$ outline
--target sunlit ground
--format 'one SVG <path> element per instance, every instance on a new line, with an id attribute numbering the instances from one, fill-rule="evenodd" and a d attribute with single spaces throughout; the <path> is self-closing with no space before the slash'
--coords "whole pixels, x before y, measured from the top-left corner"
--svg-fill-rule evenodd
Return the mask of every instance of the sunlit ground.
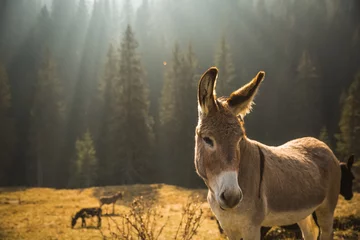
<path id="1" fill-rule="evenodd" d="M 206 202 L 206 190 L 191 190 L 173 186 L 153 184 L 154 185 L 141 185 L 110 187 L 93 188 L 74 190 L 58 190 L 46 188 L 32 188 L 28 189 L 14 188 L 4 188 L 0 189 L 0 239 L 102 239 L 100 231 L 95 228 L 97 222 L 96 218 L 86 220 L 88 228 L 81 228 L 81 220 L 79 219 L 74 229 L 71 229 L 70 224 L 71 217 L 75 212 L 84 207 L 97 207 L 99 195 L 108 194 L 121 190 L 125 192 L 124 199 L 118 201 L 115 207 L 115 214 L 121 214 L 128 210 L 132 200 L 137 196 L 141 195 L 148 200 L 154 200 L 164 216 L 161 221 L 160 225 L 169 218 L 162 235 L 159 239 L 168 239 L 173 238 L 180 220 L 183 205 L 191 195 L 199 195 L 202 202 L 202 207 L 204 211 L 203 220 L 198 232 L 194 239 L 225 239 L 225 237 L 219 233 L 218 227 Z M 336 216 L 346 217 L 353 215 L 360 217 L 360 194 L 356 193 L 354 197 L 351 201 L 344 201 L 341 196 L 336 212 Z M 349 237 L 336 237 L 336 239 L 359 239 L 355 236 L 359 233 L 351 229 L 344 232 L 337 232 L 336 236 L 344 235 Z M 105 234 L 109 233 L 109 227 L 115 227 L 107 216 L 103 216 L 102 225 L 101 229 Z M 112 206 L 103 207 L 103 214 L 112 213 Z M 118 220 L 121 218 L 115 215 L 113 219 Z"/>

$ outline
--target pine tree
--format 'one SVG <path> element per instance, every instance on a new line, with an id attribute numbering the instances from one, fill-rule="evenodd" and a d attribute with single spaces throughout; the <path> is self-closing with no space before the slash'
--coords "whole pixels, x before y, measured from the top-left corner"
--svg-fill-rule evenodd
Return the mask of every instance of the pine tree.
<path id="1" fill-rule="evenodd" d="M 14 123 L 12 118 L 10 114 L 11 106 L 11 101 L 12 99 L 9 82 L 6 70 L 4 66 L 0 62 L 0 131 L 1 135 L 0 140 L 0 184 L 5 186 L 9 185 L 11 176 L 11 170 L 14 150 L 15 138 Z"/>
<path id="2" fill-rule="evenodd" d="M 233 65 L 231 53 L 229 45 L 226 40 L 225 36 L 223 35 L 221 39 L 221 41 L 219 47 L 215 56 L 215 64 L 219 69 L 221 75 L 221 79 L 222 80 L 217 83 L 217 89 L 216 89 L 219 96 L 229 96 L 233 90 L 237 88 L 239 86 L 236 86 L 234 82 L 235 78 L 235 72 L 234 65 Z"/>
<path id="3" fill-rule="evenodd" d="M 178 44 L 176 42 L 173 52 L 172 62 L 167 65 L 167 69 L 164 75 L 165 75 L 163 85 L 160 106 L 161 104 L 160 115 L 160 121 L 161 125 L 167 124 L 176 120 L 175 115 L 175 109 L 176 99 L 174 98 L 176 89 L 175 88 L 175 84 L 176 77 L 180 74 L 181 66 L 183 65 L 184 59 L 181 52 Z"/>
<path id="4" fill-rule="evenodd" d="M 181 76 L 184 63 L 184 57 L 180 50 L 179 45 L 176 43 L 173 50 L 172 61 L 167 64 L 164 76 L 163 84 L 160 101 L 160 105 L 159 122 L 160 120 L 159 132 L 158 149 L 157 149 L 159 156 L 158 168 L 162 174 L 163 181 L 173 184 L 176 184 L 180 182 L 179 178 L 179 174 L 174 174 L 176 169 L 180 170 L 178 167 L 178 158 L 176 146 L 181 143 L 176 144 L 176 137 L 181 132 L 180 125 L 180 119 L 176 117 L 182 114 L 177 112 L 179 109 L 176 94 L 179 94 L 180 89 L 175 88 L 180 81 L 179 76 Z"/>
<path id="5" fill-rule="evenodd" d="M 65 109 L 63 97 L 63 92 L 61 83 L 57 76 L 56 65 L 49 51 L 46 49 L 41 66 L 38 72 L 38 77 L 35 89 L 35 93 L 33 105 L 31 109 L 30 130 L 30 155 L 34 158 L 35 162 L 29 162 L 28 167 L 28 179 L 30 183 L 39 186 L 58 186 L 60 182 L 64 182 L 63 175 L 68 166 L 64 166 L 59 157 L 61 150 L 63 135 L 62 137 L 63 117 Z"/>
<path id="6" fill-rule="evenodd" d="M 119 83 L 118 71 L 119 63 L 119 55 L 111 43 L 107 55 L 107 61 L 105 66 L 103 75 L 99 82 L 97 91 L 94 110 L 92 112 L 96 121 L 92 121 L 91 130 L 93 133 L 96 148 L 98 149 L 97 154 L 99 162 L 99 183 L 104 185 L 111 184 L 112 176 L 113 178 L 112 172 L 114 169 L 114 165 L 117 161 L 113 160 L 115 156 L 114 152 L 116 152 L 118 147 L 115 143 L 120 140 L 113 137 L 118 136 L 116 133 L 120 133 L 119 125 L 123 125 L 123 120 L 121 116 L 122 108 L 122 98 L 116 101 L 119 93 L 119 88 L 117 88 Z M 113 121 L 115 115 L 120 121 Z M 114 132 L 110 132 L 110 129 L 115 130 Z"/>
<path id="7" fill-rule="evenodd" d="M 80 62 L 79 73 L 74 83 L 70 83 L 70 90 L 71 102 L 69 105 L 66 142 L 67 145 L 62 158 L 67 160 L 74 156 L 76 151 L 75 146 L 76 139 L 84 134 L 86 130 L 86 126 L 89 126 L 90 130 L 96 141 L 97 136 L 95 132 L 93 132 L 98 116 L 95 116 L 94 108 L 92 107 L 96 102 L 95 96 L 96 95 L 98 79 L 100 78 L 103 67 L 105 65 L 106 49 L 109 45 L 110 31 L 110 26 L 108 23 L 109 10 L 107 5 L 109 1 L 95 1 L 92 11 L 90 20 L 84 41 Z M 78 9 L 79 13 L 78 20 L 82 19 L 83 23 L 78 26 L 79 27 L 86 25 L 83 18 L 87 18 L 86 16 L 86 12 L 80 4 Z M 85 29 L 81 29 L 83 32 Z M 73 165 L 71 162 L 69 165 Z"/>
<path id="8" fill-rule="evenodd" d="M 108 170 L 108 174 L 116 184 L 127 184 L 143 182 L 152 178 L 152 172 L 150 168 L 151 151 L 153 142 L 152 119 L 149 115 L 148 87 L 145 78 L 145 74 L 141 64 L 141 60 L 137 54 L 136 49 L 138 45 L 130 25 L 128 25 L 121 43 L 119 51 L 118 59 L 114 55 L 109 55 L 108 63 L 106 69 L 109 70 L 106 74 L 107 82 L 106 90 L 109 98 L 107 102 L 109 111 L 106 121 L 106 161 Z M 114 61 L 118 66 L 113 65 Z M 117 70 L 115 73 L 111 72 Z"/>
<path id="9" fill-rule="evenodd" d="M 172 60 L 167 66 L 167 70 L 165 75 L 160 105 L 160 138 L 159 142 L 161 147 L 161 166 L 165 167 L 164 171 L 168 174 L 165 179 L 173 184 L 181 184 L 186 186 L 195 185 L 193 181 L 197 179 L 195 173 L 192 159 L 193 157 L 193 136 L 196 123 L 196 116 L 197 112 L 196 105 L 196 86 L 197 82 L 196 77 L 197 61 L 190 43 L 187 54 L 182 54 L 177 43 L 175 45 Z"/>
<path id="10" fill-rule="evenodd" d="M 360 71 L 355 77 L 353 82 L 348 89 L 347 96 L 342 107 L 341 117 L 339 123 L 340 133 L 336 135 L 337 142 L 336 149 L 340 156 L 343 158 L 347 157 L 351 154 L 360 155 L 360 144 L 359 146 L 360 138 Z"/>
<path id="11" fill-rule="evenodd" d="M 304 51 L 301 56 L 297 69 L 297 74 L 292 85 L 290 85 L 291 89 L 289 92 L 290 97 L 289 106 L 291 107 L 290 111 L 294 111 L 293 113 L 289 113 L 289 118 L 291 118 L 291 128 L 295 133 L 295 137 L 308 136 L 318 136 L 319 130 L 322 126 L 323 122 L 323 101 L 321 77 L 320 78 L 319 72 L 313 59 L 310 55 L 308 51 Z"/>
<path id="12" fill-rule="evenodd" d="M 331 148 L 331 142 L 329 136 L 328 131 L 326 127 L 327 126 L 323 126 L 320 131 L 319 138 L 319 140 L 323 141 L 325 143 Z"/>
<path id="13" fill-rule="evenodd" d="M 89 129 L 84 134 L 82 138 L 76 141 L 76 170 L 77 184 L 79 187 L 83 187 L 87 188 L 95 185 L 97 180 L 97 169 L 98 165 L 93 141 Z"/>
<path id="14" fill-rule="evenodd" d="M 197 105 L 195 104 L 197 100 L 197 89 L 198 79 L 200 78 L 200 74 L 197 73 L 198 67 L 198 61 L 193 50 L 191 42 L 189 43 L 187 52 L 185 56 L 184 68 L 183 73 L 184 73 L 182 81 L 184 85 L 179 93 L 184 96 L 177 96 L 178 103 L 182 102 L 184 104 L 183 111 L 181 114 L 181 119 L 182 129 L 179 136 L 183 136 L 183 149 L 179 149 L 180 154 L 183 150 L 184 153 L 178 163 L 184 168 L 184 175 L 182 181 L 185 185 L 189 187 L 193 186 L 203 186 L 203 182 L 200 179 L 195 172 L 194 164 L 192 160 L 194 156 L 194 151 L 193 153 L 194 145 L 193 139 L 194 137 L 194 130 L 196 126 L 197 120 Z M 183 162 L 185 159 L 185 163 Z"/>
<path id="15" fill-rule="evenodd" d="M 123 85 L 124 93 L 126 94 L 125 101 L 125 112 L 124 116 L 128 125 L 132 128 L 127 127 L 123 130 L 126 137 L 126 151 L 125 160 L 126 162 L 124 171 L 125 182 L 130 182 L 145 181 L 143 180 L 150 176 L 144 176 L 150 165 L 151 154 L 153 139 L 153 133 L 152 131 L 153 121 L 149 114 L 149 92 L 144 70 L 140 59 L 136 52 L 138 45 L 130 25 L 128 25 L 121 45 L 120 52 L 119 80 Z"/>

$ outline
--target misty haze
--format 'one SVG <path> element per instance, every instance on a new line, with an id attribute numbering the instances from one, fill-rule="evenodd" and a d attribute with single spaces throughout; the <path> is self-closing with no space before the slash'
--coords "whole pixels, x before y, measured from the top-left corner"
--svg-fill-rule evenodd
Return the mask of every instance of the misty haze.
<path id="1" fill-rule="evenodd" d="M 217 67 L 216 97 L 227 96 L 249 82 L 262 70 L 267 74 L 254 99 L 251 112 L 238 118 L 244 123 L 244 136 L 270 146 L 278 146 L 296 138 L 313 137 L 323 141 L 344 165 L 354 156 L 350 174 L 354 179 L 349 191 L 354 193 L 351 201 L 340 196 L 335 212 L 334 239 L 358 239 L 360 235 L 360 77 L 360 0 L 231 0 L 225 1 L 209 0 L 0 0 L 0 220 L 0 239 L 111 239 L 172 239 L 226 239 L 227 235 L 220 226 L 207 201 L 208 187 L 194 163 L 195 129 L 202 116 L 197 93 L 201 76 L 211 67 Z M 274 226 L 264 239 L 301 239 L 300 229 L 296 225 L 291 230 Z M 211 139 L 203 138 L 207 144 L 214 145 Z M 82 225 L 82 215 L 86 217 L 86 226 Z M 137 230 L 130 230 L 135 226 L 142 226 Z M 138 219 L 146 219 L 144 224 Z"/>

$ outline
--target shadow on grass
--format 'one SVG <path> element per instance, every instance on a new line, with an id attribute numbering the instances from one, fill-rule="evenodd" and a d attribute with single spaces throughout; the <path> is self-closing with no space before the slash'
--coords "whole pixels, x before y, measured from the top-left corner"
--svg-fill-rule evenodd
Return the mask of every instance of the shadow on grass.
<path id="1" fill-rule="evenodd" d="M 334 222 L 334 229 L 344 230 L 351 229 L 360 232 L 360 216 L 350 215 L 351 216 L 341 217 L 335 217 Z"/>
<path id="2" fill-rule="evenodd" d="M 103 217 L 120 217 L 121 215 L 122 214 L 110 213 L 106 213 L 101 215 Z"/>
<path id="3" fill-rule="evenodd" d="M 102 227 L 92 226 L 87 226 L 85 227 L 74 227 L 73 230 L 90 229 L 89 230 L 93 229 L 91 230 L 98 230 Z"/>

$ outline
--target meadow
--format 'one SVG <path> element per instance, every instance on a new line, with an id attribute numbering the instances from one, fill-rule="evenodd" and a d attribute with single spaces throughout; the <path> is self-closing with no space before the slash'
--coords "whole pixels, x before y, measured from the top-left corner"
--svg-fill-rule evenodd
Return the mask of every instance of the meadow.
<path id="1" fill-rule="evenodd" d="M 69 190 L 63 189 L 39 188 L 0 188 L 0 239 L 80 239 L 116 239 L 114 233 L 120 233 L 118 228 L 123 218 L 121 216 L 129 212 L 131 204 L 135 198 L 142 196 L 143 201 L 152 205 L 146 205 L 150 209 L 156 209 L 158 213 L 155 223 L 158 231 L 163 225 L 164 227 L 159 239 L 174 239 L 180 222 L 183 215 L 184 205 L 190 201 L 196 201 L 202 214 L 199 220 L 200 225 L 192 239 L 227 239 L 224 235 L 220 234 L 216 221 L 206 201 L 207 191 L 202 189 L 189 189 L 163 184 L 153 184 L 149 185 L 140 185 L 97 187 L 82 189 L 73 189 Z M 340 196 L 336 211 L 335 232 L 335 239 L 359 239 L 360 221 L 360 193 L 355 193 L 352 200 L 346 201 Z M 101 229 L 96 228 L 97 218 L 86 219 L 87 227 L 82 229 L 80 218 L 73 229 L 70 227 L 71 216 L 83 207 L 99 207 L 99 196 L 111 194 L 117 191 L 124 191 L 124 196 L 122 200 L 118 200 L 115 206 L 115 214 L 112 214 L 112 205 L 104 205 Z M 295 234 L 275 227 L 265 239 L 294 239 Z M 183 239 L 178 235 L 176 239 Z"/>

